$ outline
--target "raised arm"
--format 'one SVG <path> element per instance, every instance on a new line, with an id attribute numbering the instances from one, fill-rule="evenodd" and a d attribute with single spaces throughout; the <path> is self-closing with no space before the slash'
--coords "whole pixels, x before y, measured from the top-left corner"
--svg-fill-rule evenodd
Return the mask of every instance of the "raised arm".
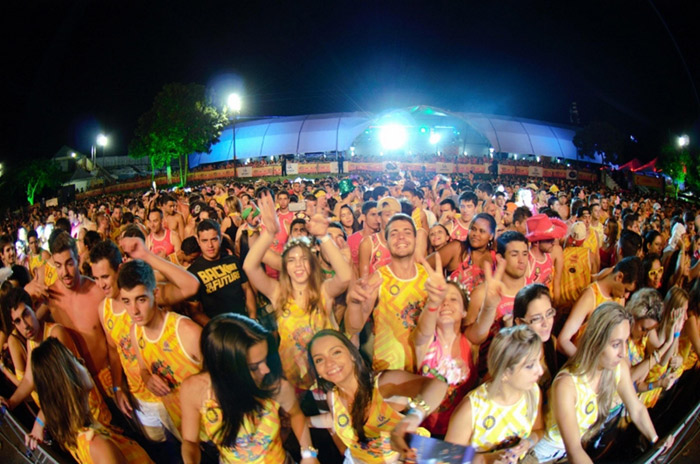
<path id="1" fill-rule="evenodd" d="M 279 230 L 279 222 L 274 207 L 274 203 L 270 194 L 264 191 L 259 201 L 258 207 L 261 213 L 262 221 L 265 226 L 261 232 L 260 236 L 251 247 L 243 264 L 243 268 L 249 280 L 257 290 L 263 293 L 274 305 L 277 299 L 279 285 L 277 281 L 269 277 L 264 271 L 261 266 L 264 255 L 273 242 L 274 236 Z"/>
<path id="2" fill-rule="evenodd" d="M 594 297 L 593 292 L 590 288 L 585 290 L 573 306 L 572 310 L 557 339 L 559 350 L 568 357 L 573 356 L 577 349 L 573 342 L 573 339 L 588 316 L 594 304 Z"/>
<path id="3" fill-rule="evenodd" d="M 327 259 L 335 273 L 332 278 L 323 282 L 323 288 L 329 298 L 333 299 L 340 295 L 346 291 L 353 275 L 352 267 L 350 263 L 346 261 L 341 252 L 338 245 L 327 232 L 329 223 L 327 219 L 320 214 L 315 214 L 307 224 L 307 229 L 309 233 L 319 240 L 321 244 L 320 247 L 321 251 Z M 342 237 L 338 239 L 344 241 Z"/>
<path id="4" fill-rule="evenodd" d="M 425 288 L 428 293 L 428 300 L 419 317 L 417 325 L 411 335 L 416 353 L 417 362 L 418 366 L 424 358 L 427 346 L 434 339 L 438 316 L 438 310 L 444 300 L 447 287 L 442 271 L 440 256 L 436 255 L 435 270 L 424 259 L 421 263 L 428 273 L 429 276 L 425 284 Z"/>
<path id="5" fill-rule="evenodd" d="M 497 258 L 498 262 L 496 272 L 492 274 L 491 268 L 487 263 L 483 266 L 485 277 L 485 282 L 474 290 L 467 314 L 467 327 L 464 333 L 472 344 L 480 344 L 484 342 L 488 336 L 490 329 L 496 319 L 497 307 L 505 290 L 502 280 L 505 269 L 505 260 L 499 256 Z"/>
<path id="6" fill-rule="evenodd" d="M 125 237 L 120 241 L 120 245 L 126 254 L 135 259 L 141 259 L 147 263 L 156 271 L 165 277 L 169 281 L 164 286 L 160 287 L 159 296 L 159 303 L 168 306 L 178 303 L 195 295 L 199 288 L 199 282 L 197 278 L 185 269 L 169 261 L 158 256 L 147 249 L 143 241 L 137 237 Z"/>
<path id="7" fill-rule="evenodd" d="M 304 415 L 298 403 L 294 389 L 284 378 L 281 382 L 281 387 L 278 395 L 277 400 L 281 407 L 289 414 L 290 418 L 291 427 L 299 443 L 302 452 L 307 450 L 314 454 L 310 449 L 313 445 L 307 419 Z M 317 457 L 302 458 L 299 464 L 318 464 Z"/>
<path id="8" fill-rule="evenodd" d="M 370 276 L 363 277 L 351 283 L 348 289 L 346 300 L 347 306 L 344 317 L 345 326 L 345 330 L 349 336 L 353 336 L 361 331 L 373 310 L 377 300 L 379 288 L 382 282 L 381 274 L 375 273 Z M 367 273 L 366 267 L 363 273 Z"/>

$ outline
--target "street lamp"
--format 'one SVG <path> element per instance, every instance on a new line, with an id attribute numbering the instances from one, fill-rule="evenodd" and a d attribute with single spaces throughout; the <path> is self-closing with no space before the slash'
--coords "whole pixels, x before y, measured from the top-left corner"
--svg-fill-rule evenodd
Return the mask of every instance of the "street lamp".
<path id="1" fill-rule="evenodd" d="M 101 133 L 97 136 L 96 143 L 96 145 L 91 146 L 91 154 L 93 166 L 93 169 L 96 164 L 96 156 L 97 146 L 98 146 L 102 147 L 103 155 L 104 157 L 104 148 L 108 143 L 108 137 Z"/>
<path id="2" fill-rule="evenodd" d="M 237 177 L 237 162 L 236 139 L 236 121 L 241 110 L 242 106 L 242 100 L 239 94 L 233 93 L 228 96 L 227 103 L 228 109 L 233 113 L 232 118 L 232 126 L 233 134 L 232 138 L 233 150 L 234 172 L 234 177 Z"/>

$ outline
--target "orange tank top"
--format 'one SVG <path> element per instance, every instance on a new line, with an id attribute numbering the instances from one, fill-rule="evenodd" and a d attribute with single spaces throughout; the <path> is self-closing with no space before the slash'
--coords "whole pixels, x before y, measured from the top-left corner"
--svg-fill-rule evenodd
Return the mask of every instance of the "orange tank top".
<path id="1" fill-rule="evenodd" d="M 179 396 L 180 385 L 188 377 L 197 373 L 201 370 L 201 364 L 189 356 L 183 347 L 178 334 L 179 323 L 186 317 L 167 310 L 160 335 L 155 339 L 150 339 L 145 333 L 143 327 L 136 326 L 135 331 L 138 349 L 149 372 L 154 375 L 159 375 L 168 385 L 171 389 L 170 393 L 160 398 L 175 426 L 180 431 L 181 425 L 181 408 Z"/>

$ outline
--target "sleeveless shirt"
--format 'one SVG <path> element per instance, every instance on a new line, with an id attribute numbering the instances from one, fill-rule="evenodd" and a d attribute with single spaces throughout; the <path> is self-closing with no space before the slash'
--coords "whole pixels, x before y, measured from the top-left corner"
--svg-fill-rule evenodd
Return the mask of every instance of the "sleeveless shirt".
<path id="1" fill-rule="evenodd" d="M 177 330 L 180 322 L 186 317 L 167 310 L 160 335 L 154 340 L 149 339 L 145 333 L 143 327 L 135 326 L 135 332 L 138 349 L 149 372 L 154 375 L 159 375 L 168 385 L 171 389 L 170 394 L 160 397 L 175 427 L 180 431 L 181 425 L 181 408 L 179 395 L 181 383 L 188 377 L 197 373 L 201 370 L 201 364 L 190 357 L 183 347 Z"/>
<path id="2" fill-rule="evenodd" d="M 132 321 L 126 310 L 119 314 L 115 314 L 113 306 L 114 302 L 113 298 L 106 298 L 101 309 L 102 309 L 104 324 L 107 334 L 114 340 L 120 360 L 130 391 L 134 397 L 140 401 L 149 402 L 157 402 L 158 398 L 149 390 L 146 387 L 140 375 L 140 369 L 135 348 L 132 344 L 131 331 Z"/>
<path id="3" fill-rule="evenodd" d="M 239 429 L 235 447 L 227 447 L 222 445 L 220 435 L 222 428 L 223 413 L 218 403 L 214 398 L 210 387 L 208 394 L 200 410 L 201 421 L 200 425 L 205 434 L 216 446 L 220 454 L 220 462 L 231 463 L 276 464 L 285 462 L 286 452 L 283 447 L 280 434 L 279 404 L 271 399 L 261 400 L 261 410 L 245 415 Z"/>
<path id="4" fill-rule="evenodd" d="M 91 464 L 94 462 L 90 454 L 90 449 L 91 443 L 96 434 L 110 441 L 117 446 L 126 459 L 126 462 L 143 464 L 149 464 L 153 462 L 147 453 L 136 442 L 131 440 L 104 427 L 97 425 L 84 428 L 79 432 L 77 439 L 77 446 L 74 448 L 67 448 L 75 460 L 81 464 Z"/>
<path id="5" fill-rule="evenodd" d="M 376 371 L 391 369 L 405 370 L 409 372 L 415 372 L 415 357 L 410 340 L 410 335 L 417 323 L 418 318 L 427 301 L 427 291 L 423 288 L 428 277 L 427 271 L 421 266 L 414 264 L 416 271 L 415 277 L 406 280 L 397 278 L 389 266 L 382 266 L 378 270 L 383 279 L 378 295 L 377 304 L 373 311 L 375 340 L 374 345 L 373 368 Z"/>
<path id="6" fill-rule="evenodd" d="M 392 450 L 389 436 L 395 427 L 402 420 L 403 415 L 398 412 L 385 402 L 379 391 L 377 377 L 374 384 L 374 388 L 367 418 L 363 428 L 368 443 L 360 443 L 351 422 L 351 414 L 340 399 L 337 388 L 333 389 L 330 393 L 331 410 L 333 421 L 333 428 L 338 437 L 350 450 L 352 457 L 364 463 L 373 463 L 394 462 L 398 460 L 398 453 Z"/>
<path id="7" fill-rule="evenodd" d="M 284 309 L 278 317 L 277 321 L 280 340 L 278 349 L 285 377 L 296 389 L 308 389 L 314 384 L 315 380 L 309 370 L 307 346 L 314 334 L 323 329 L 332 328 L 332 325 L 325 310 L 325 302 L 321 300 L 321 307 L 308 313 L 300 307 L 292 297 L 288 302 Z"/>
<path id="8" fill-rule="evenodd" d="M 389 264 L 391 261 L 391 255 L 388 249 L 380 240 L 376 232 L 375 234 L 370 235 L 370 239 L 372 248 L 369 265 L 369 274 L 373 274 L 380 267 Z"/>
<path id="9" fill-rule="evenodd" d="M 502 405 L 497 403 L 488 396 L 487 384 L 482 384 L 467 395 L 471 402 L 472 414 L 472 435 L 470 445 L 474 447 L 476 451 L 482 453 L 508 448 L 517 444 L 520 440 L 529 436 L 537 416 L 537 411 L 540 395 L 539 387 L 535 384 L 530 392 L 523 392 L 520 399 L 513 405 Z"/>

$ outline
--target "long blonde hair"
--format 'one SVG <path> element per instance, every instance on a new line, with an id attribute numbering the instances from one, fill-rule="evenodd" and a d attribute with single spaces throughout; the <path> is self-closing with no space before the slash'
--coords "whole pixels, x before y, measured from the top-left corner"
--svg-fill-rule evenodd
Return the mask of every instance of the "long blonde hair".
<path id="1" fill-rule="evenodd" d="M 282 255 L 282 263 L 279 280 L 279 295 L 275 307 L 278 317 L 281 316 L 284 311 L 294 298 L 293 289 L 291 279 L 288 273 L 286 259 L 290 251 L 298 247 L 307 259 L 309 264 L 309 278 L 307 284 L 307 298 L 306 307 L 302 308 L 307 315 L 317 311 L 323 311 L 322 304 L 322 285 L 321 268 L 317 257 L 311 252 L 311 241 L 305 237 L 290 240 L 286 245 Z"/>
<path id="2" fill-rule="evenodd" d="M 594 373 L 599 366 L 599 360 L 603 352 L 608 345 L 613 331 L 622 322 L 627 321 L 631 325 L 634 319 L 620 304 L 612 302 L 605 302 L 597 307 L 590 318 L 574 355 L 565 364 L 562 370 L 568 370 L 572 375 L 581 376 L 587 376 Z M 616 388 L 615 375 L 614 369 L 603 369 L 597 394 L 598 414 L 593 426 L 584 435 L 581 441 L 586 442 L 597 434 L 607 418 Z"/>
<path id="3" fill-rule="evenodd" d="M 663 311 L 660 324 L 657 333 L 662 334 L 667 334 L 666 330 L 669 324 L 673 324 L 672 313 L 674 309 L 682 307 L 684 304 L 689 303 L 689 293 L 681 287 L 677 286 L 673 286 L 668 291 L 663 303 Z"/>
<path id="4" fill-rule="evenodd" d="M 539 362 L 539 358 L 542 351 L 542 340 L 529 326 L 523 324 L 507 328 L 503 328 L 493 339 L 489 348 L 487 360 L 488 372 L 491 378 L 486 387 L 489 396 L 496 394 L 501 390 L 503 376 L 508 370 L 512 370 L 524 359 L 534 358 L 535 362 Z M 538 408 L 534 393 L 531 389 L 527 394 L 527 416 L 532 420 L 537 412 Z"/>

